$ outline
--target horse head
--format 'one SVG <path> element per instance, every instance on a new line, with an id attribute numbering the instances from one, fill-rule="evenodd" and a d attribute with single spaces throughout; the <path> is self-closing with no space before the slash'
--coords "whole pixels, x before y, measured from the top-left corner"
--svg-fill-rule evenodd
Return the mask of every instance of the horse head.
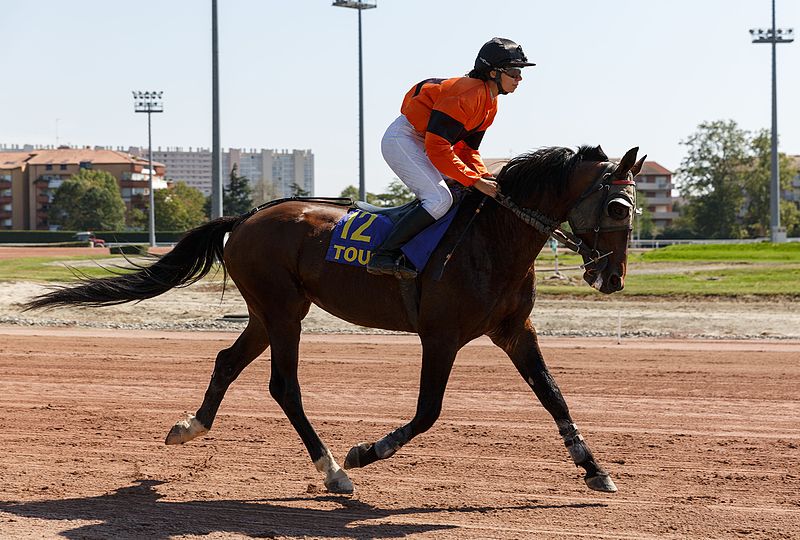
<path id="1" fill-rule="evenodd" d="M 594 288 L 606 294 L 612 293 L 623 289 L 627 266 L 627 249 L 636 207 L 636 191 L 634 178 L 641 171 L 646 155 L 636 161 L 638 148 L 631 148 L 618 163 L 602 163 L 602 172 L 598 177 L 597 172 L 590 173 L 593 180 L 582 192 L 568 214 L 567 219 L 574 235 L 579 239 L 580 252 L 584 261 L 584 280 Z"/>

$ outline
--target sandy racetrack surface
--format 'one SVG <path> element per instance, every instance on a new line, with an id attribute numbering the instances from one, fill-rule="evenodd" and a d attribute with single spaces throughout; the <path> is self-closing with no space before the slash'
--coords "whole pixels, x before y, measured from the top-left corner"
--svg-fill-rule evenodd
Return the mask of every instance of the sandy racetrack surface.
<path id="1" fill-rule="evenodd" d="M 621 491 L 611 496 L 587 490 L 561 443 L 553 423 L 504 355 L 485 340 L 474 341 L 459 354 L 439 422 L 388 460 L 351 472 L 357 490 L 353 497 L 329 496 L 293 429 L 268 394 L 269 351 L 249 367 L 229 391 L 210 434 L 179 447 L 166 447 L 162 440 L 173 423 L 200 404 L 218 350 L 232 344 L 234 333 L 12 327 L 0 327 L 0 403 L 0 538 L 238 538 L 242 537 L 385 538 L 797 538 L 800 530 L 800 363 L 800 341 L 673 341 L 543 338 L 543 350 L 575 419 L 600 462 L 609 470 Z M 306 335 L 302 341 L 300 375 L 306 412 L 339 461 L 354 443 L 380 437 L 412 417 L 417 392 L 419 347 L 416 337 L 401 335 Z"/>

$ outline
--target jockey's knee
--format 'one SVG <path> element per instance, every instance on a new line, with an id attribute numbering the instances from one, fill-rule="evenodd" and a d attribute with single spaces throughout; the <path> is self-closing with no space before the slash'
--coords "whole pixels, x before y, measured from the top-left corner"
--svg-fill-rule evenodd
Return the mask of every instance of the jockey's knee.
<path id="1" fill-rule="evenodd" d="M 422 202 L 422 206 L 431 216 L 437 220 L 444 216 L 452 206 L 453 202 L 453 198 L 452 193 L 448 190 L 445 192 L 437 192 L 436 196 L 425 198 Z"/>

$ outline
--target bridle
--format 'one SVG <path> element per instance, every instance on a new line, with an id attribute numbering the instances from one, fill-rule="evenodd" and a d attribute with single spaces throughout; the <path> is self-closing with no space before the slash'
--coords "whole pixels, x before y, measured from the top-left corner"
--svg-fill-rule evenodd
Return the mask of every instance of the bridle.
<path id="1" fill-rule="evenodd" d="M 626 177 L 621 179 L 615 177 L 613 171 L 617 167 L 613 162 L 605 166 L 600 176 L 578 199 L 570 211 L 567 217 L 573 232 L 565 231 L 561 228 L 561 222 L 551 218 L 534 209 L 520 207 L 507 196 L 499 193 L 495 199 L 500 205 L 508 209 L 524 222 L 547 236 L 552 236 L 571 250 L 581 255 L 586 262 L 580 266 L 584 268 L 602 261 L 602 265 L 595 268 L 598 272 L 603 270 L 612 251 L 601 253 L 598 249 L 600 233 L 621 230 L 632 230 L 632 222 L 635 205 L 635 183 L 631 172 L 627 172 Z M 594 231 L 594 244 L 590 247 L 576 235 Z M 616 204 L 628 209 L 625 216 L 617 217 L 609 214 Z M 599 195 L 600 201 L 590 205 Z"/>

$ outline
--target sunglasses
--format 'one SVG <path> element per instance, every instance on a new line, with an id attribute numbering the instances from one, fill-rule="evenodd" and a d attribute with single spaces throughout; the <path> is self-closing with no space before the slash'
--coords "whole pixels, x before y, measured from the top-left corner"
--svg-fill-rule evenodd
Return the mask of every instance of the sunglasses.
<path id="1" fill-rule="evenodd" d="M 522 80 L 522 72 L 520 68 L 498 68 L 498 70 L 504 73 L 511 78 L 517 80 Z"/>

